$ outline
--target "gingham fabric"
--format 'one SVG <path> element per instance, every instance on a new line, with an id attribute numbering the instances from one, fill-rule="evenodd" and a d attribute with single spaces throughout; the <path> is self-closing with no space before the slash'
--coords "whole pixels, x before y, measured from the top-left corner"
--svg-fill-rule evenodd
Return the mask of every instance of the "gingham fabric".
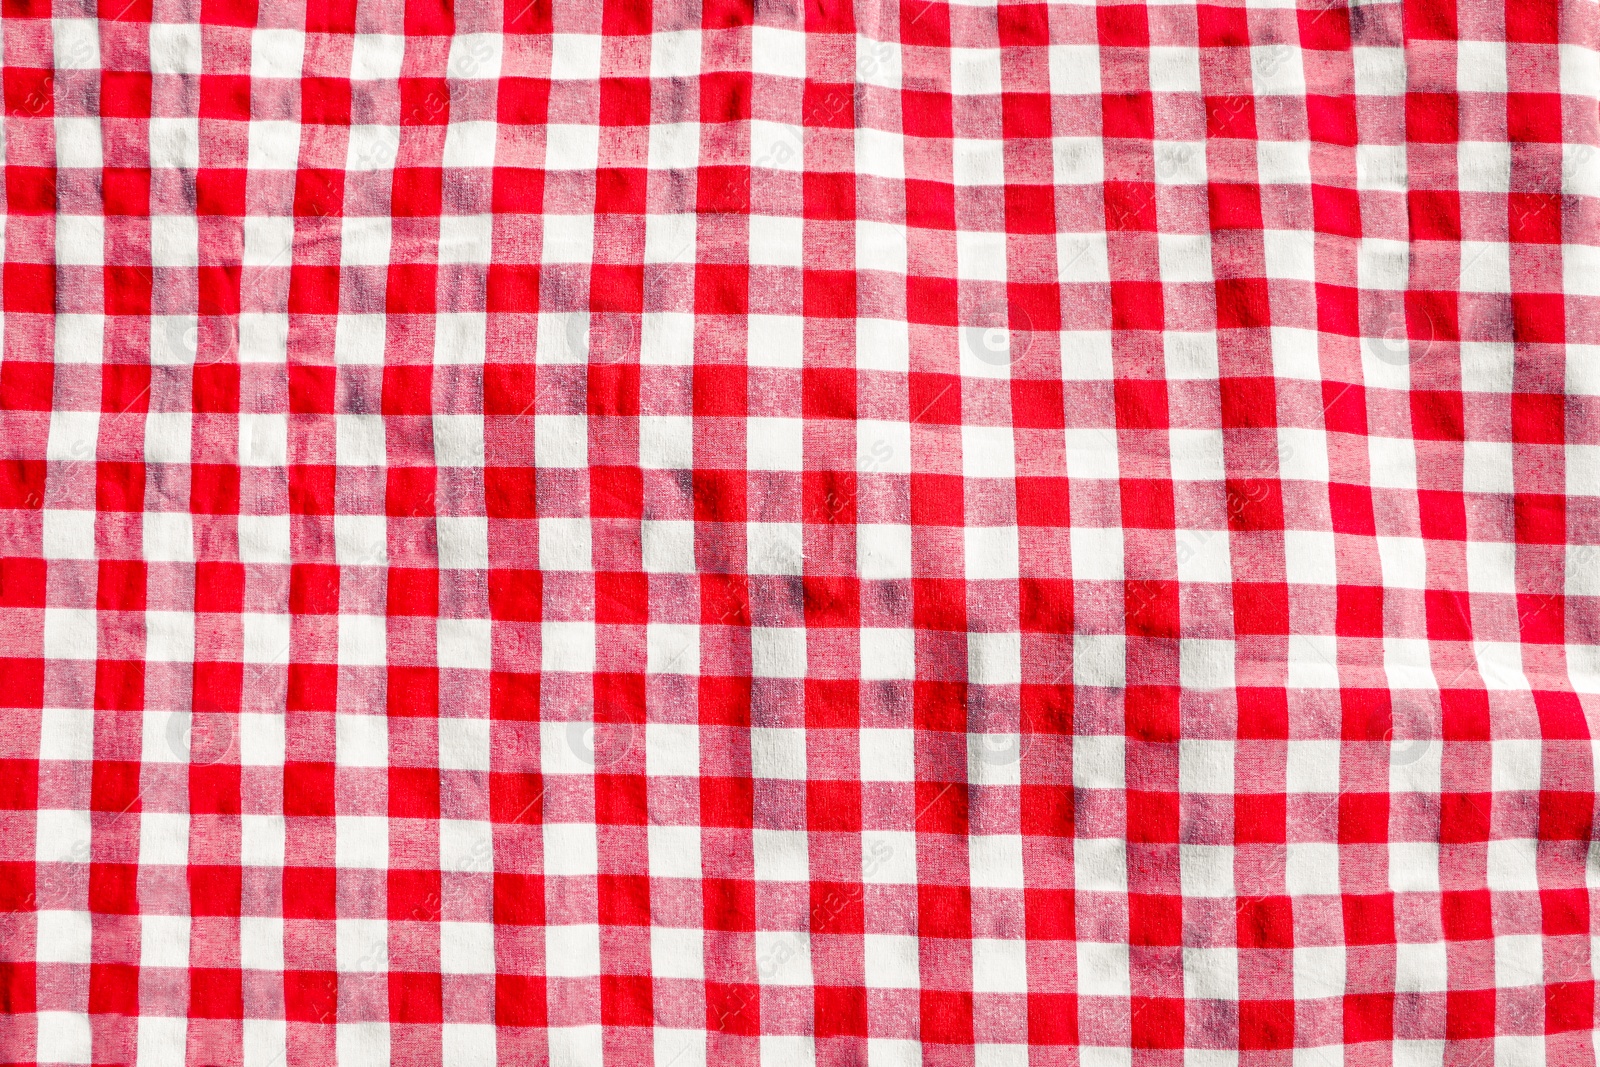
<path id="1" fill-rule="evenodd" d="M 1035 4 L 899 0 L 99 0 L 3 0 L 4 194 L 0 417 L 0 1062 L 216 1067 L 719 1064 L 987 1067 L 1581 1067 L 1594 1064 L 1600 873 L 1592 725 L 1600 714 L 1600 10 L 1592 0 Z"/>

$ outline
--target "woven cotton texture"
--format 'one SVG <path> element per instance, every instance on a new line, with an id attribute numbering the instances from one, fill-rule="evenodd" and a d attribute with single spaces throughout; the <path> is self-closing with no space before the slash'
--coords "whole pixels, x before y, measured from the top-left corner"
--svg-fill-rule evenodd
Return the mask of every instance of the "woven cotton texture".
<path id="1" fill-rule="evenodd" d="M 0 1062 L 161 1067 L 703 1067 L 1593 1067 L 1600 935 L 1593 726 L 1600 718 L 1600 9 L 1590 0 L 1047 4 L 873 0 L 91 0 L 3 0 L 4 182 L 0 443 Z"/>

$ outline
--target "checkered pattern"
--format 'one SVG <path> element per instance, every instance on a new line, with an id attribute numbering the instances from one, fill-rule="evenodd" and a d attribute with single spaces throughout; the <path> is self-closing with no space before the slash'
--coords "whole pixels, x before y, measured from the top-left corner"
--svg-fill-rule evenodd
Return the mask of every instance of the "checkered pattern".
<path id="1" fill-rule="evenodd" d="M 1013 1067 L 1580 1067 L 1594 1064 L 1600 873 L 1591 724 L 1600 710 L 1600 12 L 1592 0 L 1238 0 L 1087 5 L 885 0 L 47 0 L 3 0 L 4 188 L 0 411 L 0 1062 L 219 1067 L 702 1064 Z"/>

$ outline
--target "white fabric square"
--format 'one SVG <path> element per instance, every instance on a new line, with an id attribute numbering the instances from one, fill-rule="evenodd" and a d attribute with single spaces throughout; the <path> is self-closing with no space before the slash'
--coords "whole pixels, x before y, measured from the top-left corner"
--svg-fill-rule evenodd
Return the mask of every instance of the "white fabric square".
<path id="1" fill-rule="evenodd" d="M 972 943 L 973 991 L 987 993 L 1024 993 L 1028 991 L 1025 941 L 993 938 L 974 937 Z"/>
<path id="2" fill-rule="evenodd" d="M 75 1064 L 87 1064 L 91 1063 L 92 1035 L 89 1015 L 75 1012 L 57 1011 L 39 1011 L 34 1015 L 36 1030 L 36 1052 L 39 1062 Z"/>
<path id="3" fill-rule="evenodd" d="M 99 314 L 58 313 L 54 320 L 54 358 L 57 363 L 68 364 L 96 364 L 101 362 L 103 356 L 105 317 Z"/>
<path id="4" fill-rule="evenodd" d="M 1395 946 L 1395 969 L 1394 990 L 1398 993 L 1420 992 L 1425 993 L 1442 992 L 1447 988 L 1446 981 L 1448 971 L 1446 946 L 1441 942 L 1425 943 L 1413 943 L 1401 942 Z"/>
<path id="5" fill-rule="evenodd" d="M 785 123 L 757 119 L 750 122 L 750 146 L 752 167 L 759 169 L 799 172 L 802 168 L 803 153 L 800 127 Z M 688 153 L 680 150 L 679 156 L 686 160 L 684 166 L 694 166 L 694 160 L 688 158 Z"/>
<path id="6" fill-rule="evenodd" d="M 288 315 L 279 313 L 241 313 L 238 318 L 238 350 L 240 363 L 268 363 L 281 364 L 286 361 L 288 330 Z"/>
<path id="7" fill-rule="evenodd" d="M 1098 46 L 1083 44 L 1051 44 L 1048 53 L 1050 92 L 1057 95 L 1087 95 L 1100 93 L 1100 54 Z M 1162 89 L 1152 80 L 1152 89 Z M 1198 89 L 1198 75 L 1196 71 L 1195 83 Z"/>
<path id="8" fill-rule="evenodd" d="M 693 169 L 699 163 L 700 143 L 700 124 L 693 122 L 679 123 L 653 123 L 649 128 L 649 165 L 651 169 Z"/>
<path id="9" fill-rule="evenodd" d="M 88 709 L 47 707 L 41 710 L 38 755 L 40 760 L 89 760 L 93 758 L 94 736 L 94 712 Z M 152 758 L 146 753 L 145 760 Z"/>
<path id="10" fill-rule="evenodd" d="M 388 720 L 386 715 L 337 713 L 335 717 L 336 761 L 340 766 L 355 767 L 387 767 L 389 762 Z"/>
<path id="11" fill-rule="evenodd" d="M 1005 282 L 1007 275 L 1006 242 L 1005 234 L 992 232 L 957 230 L 956 235 L 956 260 L 958 277 L 964 280 L 991 281 Z"/>
<path id="12" fill-rule="evenodd" d="M 880 270 L 904 275 L 907 271 L 907 237 L 905 228 L 899 225 L 866 220 L 856 220 L 856 265 L 858 270 Z M 1002 277 L 1004 268 L 1004 246 L 1002 237 L 1000 248 Z"/>
<path id="13" fill-rule="evenodd" d="M 92 917 L 87 911 L 41 910 L 36 913 L 36 940 L 35 961 L 42 963 L 70 963 L 87 964 L 91 962 Z"/>
<path id="14" fill-rule="evenodd" d="M 338 660 L 341 665 L 362 666 L 383 666 L 387 664 L 387 643 L 385 617 L 341 613 L 338 618 Z"/>
<path id="15" fill-rule="evenodd" d="M 602 36 L 594 34 L 555 33 L 550 36 L 551 48 L 550 78 L 558 80 L 592 81 L 598 79 L 601 68 Z"/>
<path id="16" fill-rule="evenodd" d="M 391 80 L 399 77 L 402 65 L 405 37 L 393 34 L 357 33 L 352 38 L 352 53 L 350 75 L 353 80 Z"/>
<path id="17" fill-rule="evenodd" d="M 802 266 L 803 233 L 804 223 L 802 218 L 754 214 L 749 216 L 750 239 L 749 260 L 751 265 L 795 267 Z M 867 266 L 862 262 L 863 248 L 858 236 L 857 261 L 859 266 Z"/>
<path id="18" fill-rule="evenodd" d="M 915 676 L 915 631 L 908 628 L 884 628 L 863 626 L 860 631 L 861 676 L 863 680 L 913 680 Z"/>
<path id="19" fill-rule="evenodd" d="M 965 186 L 1000 185 L 1004 184 L 1004 168 L 1002 142 L 998 140 L 980 140 L 955 138 L 950 142 L 953 159 L 953 171 L 955 184 Z"/>
<path id="20" fill-rule="evenodd" d="M 1131 986 L 1129 974 L 1129 950 L 1126 944 L 1081 940 L 1076 943 L 1078 991 L 1081 995 L 1094 996 L 1126 997 L 1130 994 Z"/>
<path id="21" fill-rule="evenodd" d="M 751 68 L 753 73 L 800 79 L 806 77 L 806 62 L 805 35 L 800 31 L 761 25 L 751 27 Z"/>
<path id="22" fill-rule="evenodd" d="M 95 558 L 95 512 L 90 510 L 67 510 L 47 508 L 42 511 L 42 548 L 45 559 L 64 559 L 91 560 Z"/>
<path id="23" fill-rule="evenodd" d="M 965 572 L 968 580 L 1016 580 L 1019 574 L 1018 528 L 1009 526 L 968 526 L 963 528 Z"/>
<path id="24" fill-rule="evenodd" d="M 647 627 L 647 672 L 653 674 L 697 675 L 700 667 L 700 627 L 696 624 L 649 623 Z"/>
<path id="25" fill-rule="evenodd" d="M 813 985 L 809 934 L 799 931 L 758 931 L 755 936 L 758 979 L 764 985 L 800 987 Z M 762 1063 L 798 1064 L 811 1062 L 811 1057 L 796 1057 L 791 1046 L 810 1043 L 810 1038 L 763 1038 Z M 768 1051 L 769 1041 L 792 1049 L 780 1053 Z"/>
<path id="26" fill-rule="evenodd" d="M 1077 633 L 1073 637 L 1073 676 L 1075 685 L 1121 688 L 1125 684 L 1126 668 L 1126 637 L 1122 635 Z"/>
<path id="27" fill-rule="evenodd" d="M 754 626 L 750 631 L 753 676 L 759 678 L 804 678 L 806 671 L 806 630 L 798 627 L 768 627 Z"/>
<path id="28" fill-rule="evenodd" d="M 694 422 L 689 418 L 675 414 L 647 414 L 638 418 L 638 464 L 646 469 L 661 470 L 686 470 L 694 466 Z"/>
<path id="29" fill-rule="evenodd" d="M 283 815 L 258 815 L 246 814 L 240 816 L 240 861 L 242 865 L 269 868 L 280 868 L 284 864 L 287 826 Z"/>
<path id="30" fill-rule="evenodd" d="M 803 349 L 804 321 L 801 317 L 788 315 L 750 315 L 747 324 L 747 355 L 749 366 L 791 368 L 801 367 Z"/>
<path id="31" fill-rule="evenodd" d="M 497 124 L 486 121 L 465 121 L 447 124 L 441 162 L 444 168 L 485 168 L 493 166 L 495 157 Z"/>
<path id="32" fill-rule="evenodd" d="M 904 728 L 887 728 L 863 727 L 860 731 L 860 774 L 863 781 L 912 782 L 915 777 L 915 754 L 912 730 Z"/>
<path id="33" fill-rule="evenodd" d="M 1292 842 L 1286 845 L 1285 860 L 1285 882 L 1290 896 L 1317 895 L 1335 895 L 1339 893 L 1339 850 L 1337 844 L 1316 842 Z"/>
<path id="34" fill-rule="evenodd" d="M 588 673 L 594 671 L 596 648 L 595 623 L 586 621 L 546 621 L 541 624 L 541 665 L 543 670 Z"/>
<path id="35" fill-rule="evenodd" d="M 586 416 L 558 415 L 534 415 L 535 443 L 535 462 L 538 467 L 559 468 L 582 468 L 588 462 L 587 420 Z"/>
<path id="36" fill-rule="evenodd" d="M 861 370 L 904 373 L 909 367 L 909 328 L 905 322 L 863 317 L 856 320 L 856 369 Z"/>
<path id="37" fill-rule="evenodd" d="M 1150 86 L 1154 92 L 1198 93 L 1201 91 L 1199 56 L 1199 48 L 1184 46 L 1153 46 L 1148 49 Z M 1091 46 L 1078 46 L 1081 50 L 1098 53 L 1098 49 Z"/>
<path id="38" fill-rule="evenodd" d="M 917 882 L 915 834 L 909 831 L 864 830 L 862 834 L 863 882 L 869 884 L 890 884 L 911 885 Z"/>
<path id="39" fill-rule="evenodd" d="M 864 475 L 884 473 L 905 474 L 911 473 L 911 428 L 909 422 L 857 418 L 856 423 L 857 447 L 857 470 Z"/>
<path id="40" fill-rule="evenodd" d="M 361 816 L 339 815 L 335 817 L 336 829 L 336 865 L 342 868 L 363 868 L 383 870 L 389 868 L 388 833 L 388 819 L 381 816 Z"/>
<path id="41" fill-rule="evenodd" d="M 452 36 L 446 70 L 449 77 L 457 79 L 494 79 L 500 76 L 503 47 L 503 37 L 498 33 L 463 33 Z"/>
<path id="42" fill-rule="evenodd" d="M 696 777 L 700 772 L 699 743 L 699 728 L 695 725 L 652 723 L 645 726 L 646 762 L 647 773 L 653 776 L 673 776 Z"/>
<path id="43" fill-rule="evenodd" d="M 577 924 L 573 925 L 549 925 L 545 927 L 546 961 L 546 973 L 554 977 L 591 977 L 599 974 L 599 926 L 594 924 Z M 598 1027 L 596 1027 L 596 1041 L 595 1048 L 598 1053 Z M 552 1034 L 551 1046 L 556 1043 Z M 571 1062 L 596 1062 L 597 1060 Z"/>
<path id="44" fill-rule="evenodd" d="M 548 264 L 561 263 L 589 264 L 594 259 L 594 220 L 592 216 L 547 214 L 543 217 L 543 238 L 541 250 L 541 262 Z"/>
<path id="45" fill-rule="evenodd" d="M 140 915 L 140 967 L 185 967 L 189 965 L 190 920 L 187 916 Z"/>
<path id="46" fill-rule="evenodd" d="M 580 171 L 593 170 L 598 161 L 599 141 L 599 130 L 596 125 L 552 124 L 546 127 L 547 141 L 546 145 L 545 168 L 549 170 L 567 170 Z"/>
<path id="47" fill-rule="evenodd" d="M 439 925 L 440 943 L 440 971 L 445 974 L 491 974 L 495 972 L 494 926 L 487 922 L 442 921 Z"/>
<path id="48" fill-rule="evenodd" d="M 486 873 L 492 868 L 493 844 L 491 825 L 487 821 L 441 819 L 439 823 L 440 833 L 440 869 L 461 873 Z M 527 811 L 515 813 L 513 821 L 525 816 Z"/>
<path id="49" fill-rule="evenodd" d="M 748 574 L 781 574 L 800 575 L 804 569 L 803 523 L 761 523 L 751 522 L 746 525 Z"/>
<path id="50" fill-rule="evenodd" d="M 863 127 L 858 127 L 855 132 L 855 168 L 858 175 L 879 177 L 899 181 L 905 179 L 905 157 L 904 138 L 900 133 Z M 897 70 L 893 76 L 897 81 L 899 76 Z"/>
<path id="51" fill-rule="evenodd" d="M 803 781 L 807 778 L 805 730 L 796 728 L 751 727 L 750 738 L 752 774 L 757 778 L 767 778 Z"/>
<path id="52" fill-rule="evenodd" d="M 1517 935 L 1497 935 L 1494 939 L 1495 985 L 1501 988 L 1511 988 L 1538 985 L 1544 981 L 1544 938 L 1536 934 L 1521 934 Z"/>
<path id="53" fill-rule="evenodd" d="M 240 959 L 242 968 L 253 970 L 282 970 L 284 965 L 284 919 L 269 917 L 245 916 L 240 918 Z"/>
<path id="54" fill-rule="evenodd" d="M 286 741 L 284 716 L 278 713 L 241 712 L 239 718 L 239 737 L 240 763 L 244 766 L 272 766 L 281 764 L 284 758 Z"/>
<path id="55" fill-rule="evenodd" d="M 1021 835 L 1016 834 L 969 835 L 968 842 L 971 884 L 975 887 L 1021 890 L 1024 886 L 1023 844 Z"/>
<path id="56" fill-rule="evenodd" d="M 1438 892 L 1440 888 L 1438 865 L 1439 861 L 1439 845 L 1435 842 L 1402 842 L 1390 841 L 1388 847 L 1390 889 L 1395 892 Z"/>
<path id="57" fill-rule="evenodd" d="M 654 926 L 650 928 L 651 950 L 651 974 L 657 978 L 679 978 L 700 981 L 704 975 L 704 933 L 697 929 L 682 929 Z"/>
<path id="58" fill-rule="evenodd" d="M 858 571 L 863 579 L 906 579 L 912 576 L 911 548 L 912 544 L 912 528 L 908 525 L 870 523 L 856 526 Z"/>
<path id="59" fill-rule="evenodd" d="M 460 516 L 440 516 L 434 519 L 440 569 L 484 570 L 488 567 L 487 521 L 484 517 Z"/>
<path id="60" fill-rule="evenodd" d="M 999 48 L 976 48 L 954 47 L 949 50 L 951 69 L 950 91 L 956 95 L 998 95 L 1001 90 L 1001 52 Z"/>
<path id="61" fill-rule="evenodd" d="M 94 660 L 97 654 L 98 638 L 95 611 L 86 609 L 45 608 L 43 624 L 43 648 L 45 659 L 68 660 Z"/>
<path id="62" fill-rule="evenodd" d="M 651 35 L 651 56 L 650 77 L 655 78 L 676 78 L 693 77 L 700 73 L 701 51 L 701 33 L 697 30 L 679 30 L 664 32 L 657 32 Z"/>
<path id="63" fill-rule="evenodd" d="M 1188 999 L 1237 1001 L 1238 997 L 1238 954 L 1235 948 L 1184 947 L 1183 952 L 1185 996 Z"/>
<path id="64" fill-rule="evenodd" d="M 387 519 L 380 515 L 335 515 L 334 522 L 335 558 L 339 564 L 347 566 L 379 566 L 387 563 Z"/>
<path id="65" fill-rule="evenodd" d="M 651 877 L 698 878 L 702 877 L 701 854 L 701 832 L 699 827 L 651 824 L 648 828 L 648 860 Z"/>
<path id="66" fill-rule="evenodd" d="M 1229 846 L 1207 845 L 1179 845 L 1182 890 L 1185 896 L 1204 897 L 1229 897 L 1234 894 L 1233 867 L 1233 848 Z"/>
<path id="67" fill-rule="evenodd" d="M 683 520 L 658 520 L 646 519 L 641 522 L 641 549 L 644 569 L 649 573 L 692 573 L 695 568 L 694 548 L 695 544 L 694 523 Z"/>
<path id="68" fill-rule="evenodd" d="M 193 75 L 201 73 L 201 51 L 200 28 L 197 24 L 152 23 L 149 28 L 150 66 L 152 74 L 186 74 Z"/>
<path id="69" fill-rule="evenodd" d="M 1125 781 L 1125 738 L 1122 734 L 1102 735 L 1083 734 L 1073 737 L 1072 760 L 1073 786 L 1083 789 L 1123 789 Z"/>
<path id="70" fill-rule="evenodd" d="M 804 421 L 798 418 L 753 417 L 747 420 L 747 469 L 769 471 L 799 471 L 803 465 L 803 439 Z"/>
<path id="71" fill-rule="evenodd" d="M 807 833 L 801 832 L 759 829 L 752 830 L 752 841 L 755 877 L 759 881 L 776 881 L 805 882 L 809 877 Z"/>
<path id="72" fill-rule="evenodd" d="M 545 873 L 549 875 L 575 876 L 592 875 L 598 871 L 598 853 L 595 827 L 591 824 L 546 822 L 543 827 Z"/>
<path id="73" fill-rule="evenodd" d="M 1537 874 L 1537 842 L 1529 838 L 1490 839 L 1487 844 L 1487 884 L 1489 889 L 1497 891 L 1533 891 L 1539 888 Z"/>
<path id="74" fill-rule="evenodd" d="M 548 571 L 586 572 L 592 569 L 591 525 L 589 519 L 544 517 L 539 519 L 539 557 L 541 569 Z"/>
<path id="75" fill-rule="evenodd" d="M 973 684 L 1004 685 L 1016 685 L 1021 683 L 1021 639 L 1018 633 L 985 633 L 969 632 L 967 636 L 968 654 L 968 681 Z"/>
<path id="76" fill-rule="evenodd" d="M 869 988 L 914 989 L 919 987 L 920 964 L 918 939 L 912 936 L 868 933 L 864 937 L 863 963 L 865 984 Z"/>
<path id="77" fill-rule="evenodd" d="M 490 724 L 487 718 L 439 718 L 438 723 L 439 762 L 441 769 L 479 771 L 490 770 Z"/>
<path id="78" fill-rule="evenodd" d="M 1293 951 L 1293 987 L 1295 1000 L 1312 1000 L 1343 996 L 1346 988 L 1346 966 L 1345 951 L 1342 946 L 1296 946 Z"/>

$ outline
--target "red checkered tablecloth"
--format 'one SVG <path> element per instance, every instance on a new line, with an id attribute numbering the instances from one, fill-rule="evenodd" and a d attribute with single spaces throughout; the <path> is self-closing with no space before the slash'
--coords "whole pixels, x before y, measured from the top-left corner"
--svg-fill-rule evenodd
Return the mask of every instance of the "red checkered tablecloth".
<path id="1" fill-rule="evenodd" d="M 1591 0 L 1239 0 L 1100 4 L 922 0 L 18 0 L 4 0 L 0 369 L 0 1062 L 158 1067 L 710 1067 L 1594 1067 L 1600 912 L 1593 739 L 1600 699 L 1600 8 Z"/>

